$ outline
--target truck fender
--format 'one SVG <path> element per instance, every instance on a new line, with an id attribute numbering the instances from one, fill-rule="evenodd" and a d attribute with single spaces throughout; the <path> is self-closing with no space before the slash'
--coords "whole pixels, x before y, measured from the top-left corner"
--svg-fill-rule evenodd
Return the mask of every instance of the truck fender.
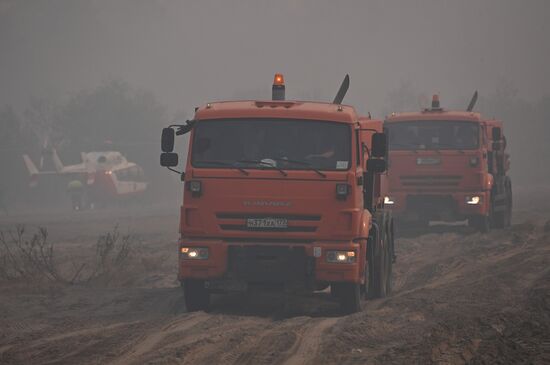
<path id="1" fill-rule="evenodd" d="M 365 209 L 362 215 L 362 224 L 360 228 L 359 237 L 366 238 L 366 245 L 361 245 L 361 252 L 360 257 L 364 258 L 362 267 L 360 269 L 362 279 L 365 277 L 365 270 L 369 269 L 367 263 L 369 259 L 368 254 L 369 256 L 369 250 L 372 245 L 372 239 L 371 234 L 373 227 L 373 222 L 371 213 Z"/>
<path id="2" fill-rule="evenodd" d="M 367 210 L 365 210 L 367 209 L 363 210 L 362 220 L 362 224 L 359 232 L 361 237 L 368 237 L 370 232 L 373 221 L 371 213 Z"/>

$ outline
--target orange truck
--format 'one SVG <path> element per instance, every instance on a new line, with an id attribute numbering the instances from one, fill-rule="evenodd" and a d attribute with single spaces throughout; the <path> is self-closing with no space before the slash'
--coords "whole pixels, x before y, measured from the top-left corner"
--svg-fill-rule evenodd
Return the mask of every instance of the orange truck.
<path id="1" fill-rule="evenodd" d="M 479 113 L 471 112 L 478 97 L 476 91 L 466 111 L 453 111 L 441 109 L 438 95 L 434 95 L 431 107 L 418 112 L 402 113 L 394 113 L 385 120 L 385 130 L 389 138 L 389 165 L 391 169 L 389 176 L 389 194 L 385 198 L 385 204 L 390 206 L 399 225 L 407 227 L 414 224 L 418 227 L 427 226 L 432 220 L 447 221 L 468 220 L 469 225 L 483 232 L 487 232 L 491 227 L 502 228 L 510 225 L 512 208 L 512 188 L 511 179 L 507 175 L 510 165 L 501 121 L 483 118 Z"/>
<path id="2" fill-rule="evenodd" d="M 329 287 L 345 312 L 360 311 L 364 297 L 384 297 L 391 289 L 392 265 L 394 258 L 392 216 L 383 203 L 386 165 L 387 143 L 382 121 L 358 116 L 354 108 L 341 103 L 349 85 L 349 76 L 345 79 L 333 103 L 285 100 L 285 87 L 282 75 L 277 74 L 274 79 L 272 100 L 256 100 L 213 102 L 197 108 L 193 119 L 182 125 L 174 125 L 163 129 L 161 165 L 177 172 L 178 156 L 174 151 L 175 135 L 190 133 L 185 173 L 179 172 L 184 182 L 183 202 L 181 209 L 178 277 L 183 287 L 186 306 L 189 311 L 208 309 L 211 293 L 260 290 L 279 291 L 288 295 L 323 290 Z"/>

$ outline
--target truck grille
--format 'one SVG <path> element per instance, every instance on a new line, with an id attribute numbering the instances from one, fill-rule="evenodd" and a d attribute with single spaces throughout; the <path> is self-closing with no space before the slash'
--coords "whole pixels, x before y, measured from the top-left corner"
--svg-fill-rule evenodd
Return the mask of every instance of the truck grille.
<path id="1" fill-rule="evenodd" d="M 314 263 L 312 260 L 307 257 L 303 247 L 250 246 L 230 246 L 228 253 L 228 275 L 233 278 L 243 280 L 250 282 L 284 282 L 305 280 L 306 276 L 311 275 Z"/>
<path id="2" fill-rule="evenodd" d="M 458 186 L 463 176 L 457 175 L 401 175 L 400 180 L 402 185 L 408 187 L 447 187 Z"/>
<path id="3" fill-rule="evenodd" d="M 416 212 L 421 217 L 425 219 L 432 220 L 455 216 L 457 211 L 457 205 L 451 195 L 409 195 L 407 198 L 407 210 Z"/>
<path id="4" fill-rule="evenodd" d="M 280 214 L 258 213 L 224 213 L 216 213 L 219 224 L 219 226 L 222 230 L 229 231 L 282 232 L 315 232 L 321 219 L 321 215 L 292 215 Z M 288 226 L 284 228 L 257 227 L 253 228 L 247 227 L 247 219 L 261 219 L 263 218 L 282 218 L 287 220 Z"/>

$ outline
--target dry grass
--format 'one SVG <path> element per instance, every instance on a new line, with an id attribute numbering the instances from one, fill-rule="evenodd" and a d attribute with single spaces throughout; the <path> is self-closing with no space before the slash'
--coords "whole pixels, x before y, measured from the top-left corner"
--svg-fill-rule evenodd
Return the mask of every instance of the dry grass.
<path id="1" fill-rule="evenodd" d="M 48 232 L 46 228 L 38 228 L 36 232 L 29 234 L 24 225 L 17 225 L 14 230 L 0 231 L 0 281 L 32 283 L 42 283 L 46 282 L 67 285 L 82 285 L 92 283 L 100 283 L 107 285 L 119 274 L 127 269 L 131 261 L 132 253 L 136 240 L 131 234 L 121 235 L 117 226 L 110 231 L 98 237 L 96 244 L 95 254 L 92 260 L 77 262 L 70 260 L 70 270 L 60 263 L 56 255 L 55 242 L 48 239 Z"/>

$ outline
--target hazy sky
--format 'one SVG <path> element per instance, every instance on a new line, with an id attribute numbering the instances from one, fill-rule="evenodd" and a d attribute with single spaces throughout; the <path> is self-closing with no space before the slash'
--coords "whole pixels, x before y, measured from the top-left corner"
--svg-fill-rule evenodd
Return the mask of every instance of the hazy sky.
<path id="1" fill-rule="evenodd" d="M 284 72 L 287 84 L 287 96 L 310 96 L 332 99 L 345 73 L 351 75 L 351 87 L 345 102 L 356 105 L 361 111 L 381 112 L 387 93 L 406 81 L 425 93 L 440 92 L 443 100 L 451 100 L 468 95 L 476 88 L 483 94 L 491 93 L 500 81 L 512 81 L 524 98 L 537 98 L 550 92 L 550 0 L 488 0 L 316 1 L 294 0 L 265 1 L 87 0 L 0 0 L 0 105 L 13 104 L 22 109 L 31 96 L 57 99 L 112 79 L 125 80 L 135 87 L 152 91 L 171 113 L 181 110 L 192 111 L 193 106 L 212 100 L 248 96 L 269 97 L 273 73 Z"/>

